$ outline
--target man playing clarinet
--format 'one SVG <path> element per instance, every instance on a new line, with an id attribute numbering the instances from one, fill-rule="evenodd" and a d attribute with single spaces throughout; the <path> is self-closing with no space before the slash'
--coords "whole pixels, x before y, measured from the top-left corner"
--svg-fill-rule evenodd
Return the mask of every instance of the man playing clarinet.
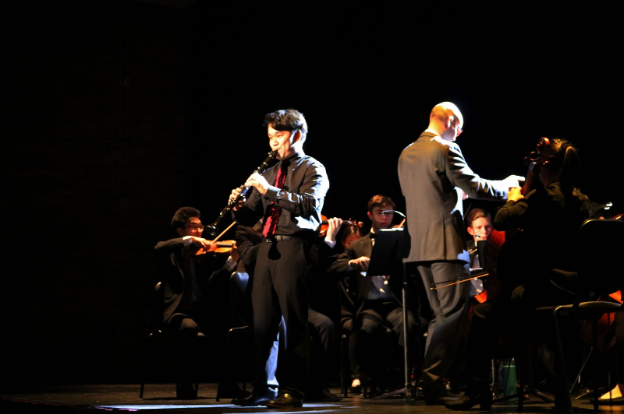
<path id="1" fill-rule="evenodd" d="M 253 173 L 242 187 L 250 189 L 246 197 L 241 195 L 241 188 L 234 189 L 230 196 L 230 202 L 238 200 L 232 210 L 235 220 L 241 224 L 250 226 L 263 218 L 263 240 L 258 249 L 252 289 L 252 302 L 254 317 L 256 376 L 253 382 L 253 392 L 249 398 L 232 400 L 234 404 L 245 406 L 265 405 L 269 407 L 284 408 L 302 406 L 309 363 L 310 337 L 308 331 L 308 282 L 311 276 L 308 253 L 317 236 L 316 230 L 321 225 L 321 212 L 329 185 L 325 168 L 320 162 L 304 153 L 303 146 L 307 136 L 308 128 L 303 114 L 293 109 L 274 111 L 266 115 L 264 120 L 271 149 L 277 152 L 278 163 L 261 173 Z M 279 392 L 267 383 L 267 362 L 273 344 L 277 337 L 279 322 L 283 317 L 285 325 L 284 349 L 280 355 L 278 371 Z"/>

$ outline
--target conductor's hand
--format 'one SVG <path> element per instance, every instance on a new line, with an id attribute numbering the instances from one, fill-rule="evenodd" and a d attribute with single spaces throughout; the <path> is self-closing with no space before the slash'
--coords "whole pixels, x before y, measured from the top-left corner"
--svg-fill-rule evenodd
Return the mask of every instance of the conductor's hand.
<path id="1" fill-rule="evenodd" d="M 231 202 L 239 197 L 244 188 L 245 187 L 241 187 L 233 189 L 229 197 L 229 202 Z M 244 196 L 239 199 L 238 200 L 236 204 L 231 208 L 235 211 L 236 211 L 244 206 L 246 199 Z"/>
<path id="2" fill-rule="evenodd" d="M 256 188 L 261 195 L 266 195 L 267 190 L 270 186 L 264 177 L 257 173 L 253 173 L 247 180 L 245 184 L 246 187 L 252 187 Z"/>
<path id="3" fill-rule="evenodd" d="M 367 270 L 370 262 L 370 258 L 365 256 L 363 256 L 356 259 L 351 259 L 348 263 L 351 268 L 357 268 L 362 270 L 365 271 Z"/>
<path id="4" fill-rule="evenodd" d="M 525 178 L 520 176 L 515 175 L 511 175 L 506 178 L 502 181 L 506 184 L 507 188 L 520 187 L 521 187 L 525 180 Z"/>

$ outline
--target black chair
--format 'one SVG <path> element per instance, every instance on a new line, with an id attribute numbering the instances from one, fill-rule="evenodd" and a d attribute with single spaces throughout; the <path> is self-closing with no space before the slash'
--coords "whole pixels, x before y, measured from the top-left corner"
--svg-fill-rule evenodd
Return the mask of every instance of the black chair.
<path id="1" fill-rule="evenodd" d="M 150 299 L 150 313 L 148 323 L 148 332 L 141 349 L 140 390 L 139 397 L 142 399 L 144 395 L 145 385 L 148 381 L 148 370 L 154 371 L 158 371 L 162 374 L 165 370 L 164 367 L 171 358 L 170 355 L 175 355 L 178 344 L 174 335 L 164 332 L 162 322 L 164 298 L 164 294 L 161 282 L 158 282 L 153 289 Z M 207 341 L 207 337 L 202 333 L 198 333 L 197 341 Z M 195 382 L 195 389 L 198 389 L 199 383 Z M 152 379 L 157 376 L 153 374 Z M 155 378 L 159 380 L 163 378 Z"/>
<path id="2" fill-rule="evenodd" d="M 230 285 L 232 326 L 226 334 L 220 372 L 216 401 L 222 398 L 236 398 L 241 396 L 234 393 L 239 390 L 232 385 L 242 381 L 242 391 L 246 391 L 246 383 L 253 379 L 254 355 L 254 333 L 250 324 L 252 317 L 249 283 L 249 273 L 233 272 L 230 277 Z"/>
<path id="3" fill-rule="evenodd" d="M 564 317 L 573 318 L 580 321 L 589 321 L 593 323 L 592 342 L 592 348 L 597 350 L 597 322 L 604 313 L 624 312 L 624 308 L 619 303 L 597 300 L 601 297 L 619 291 L 624 284 L 624 271 L 621 264 L 621 257 L 624 251 L 624 222 L 613 219 L 588 219 L 580 227 L 579 234 L 580 252 L 578 258 L 578 279 L 585 290 L 590 293 L 590 301 L 576 301 L 575 303 L 558 306 L 538 308 L 538 311 L 546 311 L 552 314 L 557 351 L 558 351 L 559 376 L 565 387 L 567 398 L 571 401 L 560 327 L 560 318 Z M 598 411 L 598 381 L 594 378 L 593 396 L 594 410 Z"/>

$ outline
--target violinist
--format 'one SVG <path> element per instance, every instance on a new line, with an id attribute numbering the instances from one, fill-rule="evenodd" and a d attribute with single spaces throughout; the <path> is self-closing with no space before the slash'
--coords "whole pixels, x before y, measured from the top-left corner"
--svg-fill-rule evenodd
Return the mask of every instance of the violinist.
<path id="1" fill-rule="evenodd" d="M 506 204 L 497 210 L 494 221 L 495 229 L 502 231 L 521 229 L 505 241 L 499 255 L 498 275 L 503 280 L 510 278 L 521 281 L 521 285 L 514 289 L 511 299 L 514 307 L 523 318 L 524 323 L 519 326 L 538 350 L 542 360 L 555 390 L 555 407 L 566 412 L 571 408 L 562 383 L 555 379 L 556 369 L 548 355 L 553 356 L 555 351 L 550 340 L 550 320 L 532 311 L 537 307 L 572 303 L 586 294 L 580 287 L 576 275 L 575 259 L 580 243 L 576 240 L 579 226 L 589 217 L 590 205 L 589 198 L 580 191 L 580 158 L 576 147 L 564 139 L 553 139 L 549 141 L 549 151 L 545 152 L 537 160 L 533 169 L 541 185 L 537 188 L 524 193 L 520 187 L 511 189 Z"/>
<path id="2" fill-rule="evenodd" d="M 460 358 L 468 380 L 466 391 L 458 399 L 445 403 L 446 407 L 456 410 L 468 410 L 479 403 L 482 410 L 487 410 L 491 407 L 492 399 L 492 392 L 490 385 L 491 362 L 495 346 L 501 342 L 513 343 L 513 329 L 508 329 L 515 324 L 509 319 L 509 295 L 501 295 L 502 287 L 501 282 L 498 278 L 496 265 L 498 252 L 500 247 L 499 234 L 495 233 L 491 214 L 483 208 L 473 208 L 468 213 L 465 220 L 467 233 L 473 238 L 467 242 L 471 260 L 471 268 L 481 268 L 488 273 L 487 279 L 473 279 L 471 288 L 473 297 L 469 310 L 469 318 L 468 329 L 464 348 Z M 480 257 L 477 251 L 479 241 L 486 241 Z"/>
<path id="3" fill-rule="evenodd" d="M 263 405 L 275 408 L 301 407 L 305 395 L 309 360 L 310 340 L 308 325 L 308 281 L 310 277 L 309 251 L 316 240 L 316 231 L 321 223 L 321 212 L 329 185 L 325 168 L 320 162 L 304 153 L 303 146 L 308 134 L 308 126 L 303 114 L 293 109 L 274 111 L 266 115 L 264 121 L 271 149 L 276 152 L 279 162 L 261 173 L 253 173 L 244 184 L 250 191 L 246 197 L 240 198 L 242 189 L 233 189 L 229 201 L 240 199 L 232 209 L 235 220 L 241 225 L 252 226 L 259 220 L 263 219 L 263 241 L 258 247 L 253 275 L 252 297 L 256 358 L 256 377 L 253 382 L 254 388 L 251 397 L 233 401 L 236 405 L 247 406 Z M 286 346 L 278 362 L 279 392 L 266 384 L 266 367 L 282 316 L 285 322 Z"/>
<path id="4" fill-rule="evenodd" d="M 209 328 L 210 302 L 208 296 L 210 292 L 209 286 L 220 279 L 227 280 L 235 267 L 239 255 L 235 245 L 226 256 L 207 253 L 203 256 L 197 256 L 197 252 L 201 249 L 208 251 L 214 246 L 211 241 L 202 238 L 203 227 L 200 211 L 192 207 L 182 207 L 175 212 L 171 224 L 177 237 L 166 241 L 159 242 L 154 248 L 157 265 L 160 272 L 161 292 L 163 314 L 160 323 L 164 332 L 172 333 L 180 339 L 178 342 L 181 348 L 176 355 L 179 359 L 176 363 L 181 378 L 176 387 L 178 398 L 187 399 L 197 398 L 197 391 L 194 386 L 196 373 L 193 371 L 194 361 L 190 360 L 196 353 L 190 351 L 196 342 L 193 338 L 204 335 Z"/>
<path id="5" fill-rule="evenodd" d="M 349 356 L 352 378 L 352 390 L 355 392 L 360 389 L 364 379 L 379 380 L 378 371 L 383 368 L 390 354 L 383 346 L 382 339 L 388 327 L 395 331 L 398 345 L 403 347 L 403 309 L 401 301 L 402 278 L 391 275 L 366 275 L 376 236 L 379 230 L 391 228 L 393 223 L 395 204 L 391 198 L 383 195 L 376 195 L 369 199 L 367 215 L 372 224 L 370 233 L 351 243 L 344 253 L 340 254 L 328 270 L 342 276 L 341 287 L 342 325 L 349 338 Z M 418 323 L 412 311 L 407 311 L 408 332 L 415 335 L 418 329 Z M 408 344 L 414 345 L 416 343 L 414 338 L 410 338 Z M 413 351 L 407 353 L 413 356 Z"/>

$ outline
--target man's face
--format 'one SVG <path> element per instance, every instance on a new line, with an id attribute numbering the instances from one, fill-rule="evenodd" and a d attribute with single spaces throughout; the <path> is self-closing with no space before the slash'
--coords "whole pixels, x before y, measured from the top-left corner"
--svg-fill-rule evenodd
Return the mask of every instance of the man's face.
<path id="1" fill-rule="evenodd" d="M 459 118 L 454 115 L 450 115 L 447 120 L 447 131 L 445 131 L 443 138 L 449 141 L 455 141 L 458 136 L 463 132 L 463 124 Z"/>
<path id="2" fill-rule="evenodd" d="M 475 238 L 475 241 L 480 240 L 485 240 L 489 237 L 493 230 L 493 227 L 491 221 L 484 217 L 479 217 L 473 221 L 472 226 L 467 228 L 468 232 Z"/>
<path id="3" fill-rule="evenodd" d="M 196 217 L 191 217 L 186 221 L 184 229 L 180 228 L 177 229 L 178 234 L 183 237 L 188 236 L 202 237 L 202 233 L 204 229 L 200 219 Z"/>
<path id="4" fill-rule="evenodd" d="M 369 218 L 372 222 L 373 229 L 376 231 L 380 229 L 386 229 L 391 227 L 393 218 L 393 212 L 384 213 L 384 211 L 391 210 L 393 209 L 385 205 L 382 206 L 373 208 L 372 212 L 367 213 Z"/>
<path id="5" fill-rule="evenodd" d="M 270 142 L 270 146 L 272 151 L 277 151 L 278 155 L 277 159 L 283 159 L 287 158 L 291 155 L 293 155 L 295 151 L 292 147 L 295 141 L 297 133 L 294 134 L 289 131 L 280 131 L 276 130 L 271 126 L 269 126 L 267 131 Z"/>

